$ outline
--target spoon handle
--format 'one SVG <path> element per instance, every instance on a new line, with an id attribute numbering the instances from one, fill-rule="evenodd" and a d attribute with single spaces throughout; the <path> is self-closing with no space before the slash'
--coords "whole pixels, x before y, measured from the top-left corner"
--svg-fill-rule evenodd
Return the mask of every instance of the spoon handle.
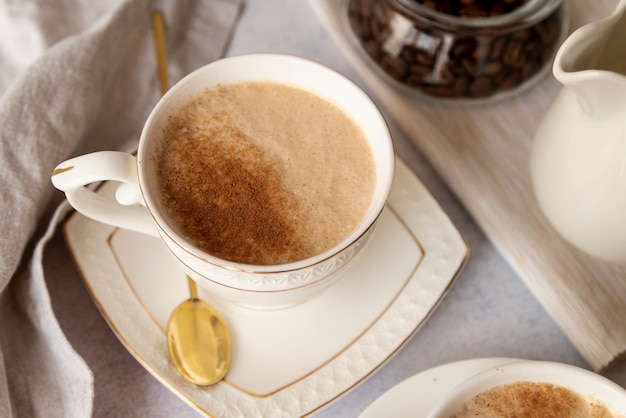
<path id="1" fill-rule="evenodd" d="M 190 295 L 191 300 L 198 300 L 198 296 L 197 285 L 195 281 L 191 277 L 187 276 L 188 285 L 189 289 Z"/>
<path id="2" fill-rule="evenodd" d="M 164 95 L 169 89 L 169 76 L 167 66 L 167 50 L 165 36 L 164 18 L 160 11 L 154 11 L 151 16 L 154 33 L 155 46 L 160 84 L 161 90 L 161 94 Z"/>

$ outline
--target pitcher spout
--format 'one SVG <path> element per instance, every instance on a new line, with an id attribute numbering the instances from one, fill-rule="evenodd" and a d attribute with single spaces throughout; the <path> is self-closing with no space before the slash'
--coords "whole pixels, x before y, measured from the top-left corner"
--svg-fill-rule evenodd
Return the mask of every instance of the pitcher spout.
<path id="1" fill-rule="evenodd" d="M 585 113 L 595 116 L 610 115 L 619 110 L 623 110 L 626 99 L 626 54 L 623 49 L 626 44 L 626 0 L 620 0 L 614 12 L 605 19 L 583 26 L 570 35 L 563 43 L 556 56 L 553 68 L 554 77 L 565 86 L 570 87 L 575 93 L 582 109 Z"/>

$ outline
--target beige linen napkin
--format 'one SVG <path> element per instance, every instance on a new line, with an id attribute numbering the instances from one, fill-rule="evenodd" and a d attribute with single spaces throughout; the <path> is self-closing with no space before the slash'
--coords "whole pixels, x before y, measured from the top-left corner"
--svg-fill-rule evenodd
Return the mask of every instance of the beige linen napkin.
<path id="1" fill-rule="evenodd" d="M 585 255 L 568 244 L 552 228 L 538 208 L 530 183 L 529 160 L 533 137 L 538 124 L 560 86 L 551 74 L 527 91 L 512 98 L 489 105 L 467 106 L 449 106 L 429 104 L 400 93 L 371 71 L 346 34 L 340 18 L 340 2 L 333 0 L 312 0 L 338 41 L 385 108 L 427 157 L 453 190 L 486 234 L 557 323 L 593 369 L 601 370 L 620 360 L 626 352 L 626 268 L 601 262 Z M 571 30 L 610 15 L 616 7 L 618 0 L 567 0 Z"/>
<path id="2" fill-rule="evenodd" d="M 38 416 L 83 417 L 92 415 L 93 377 L 87 366 L 68 343 L 54 316 L 43 274 L 42 256 L 45 245 L 68 208 L 63 204 L 51 215 L 63 197 L 50 183 L 51 170 L 61 161 L 71 156 L 90 151 L 134 146 L 147 115 L 160 96 L 150 25 L 150 11 L 161 9 L 166 16 L 171 79 L 175 81 L 194 69 L 222 55 L 244 0 L 167 1 L 147 0 L 26 0 L 0 1 L 0 214 L 0 417 L 34 417 Z M 54 287 L 54 277 L 47 277 L 47 282 Z"/>

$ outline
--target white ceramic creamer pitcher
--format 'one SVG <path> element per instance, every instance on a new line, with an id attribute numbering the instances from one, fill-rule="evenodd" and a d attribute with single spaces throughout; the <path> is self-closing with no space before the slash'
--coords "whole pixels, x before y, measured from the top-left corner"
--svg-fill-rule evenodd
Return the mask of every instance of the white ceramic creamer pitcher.
<path id="1" fill-rule="evenodd" d="M 539 126 L 533 145 L 530 166 L 532 182 L 540 206 L 549 220 L 564 238 L 588 254 L 607 261 L 622 263 L 626 262 L 626 0 L 621 0 L 616 9 L 608 18 L 581 27 L 565 40 L 555 58 L 553 73 L 563 86 Z"/>

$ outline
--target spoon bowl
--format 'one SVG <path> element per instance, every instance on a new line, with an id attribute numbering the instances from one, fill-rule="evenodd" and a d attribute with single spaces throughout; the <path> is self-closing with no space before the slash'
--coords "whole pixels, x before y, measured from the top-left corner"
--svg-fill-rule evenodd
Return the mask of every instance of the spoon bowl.
<path id="1" fill-rule="evenodd" d="M 230 364 L 231 341 L 227 326 L 221 315 L 210 305 L 197 297 L 197 286 L 194 280 L 188 277 L 188 281 L 191 297 L 182 303 L 172 312 L 167 325 L 167 342 L 170 355 L 176 367 L 187 380 L 199 386 L 208 386 L 217 383 L 225 376 Z"/>

